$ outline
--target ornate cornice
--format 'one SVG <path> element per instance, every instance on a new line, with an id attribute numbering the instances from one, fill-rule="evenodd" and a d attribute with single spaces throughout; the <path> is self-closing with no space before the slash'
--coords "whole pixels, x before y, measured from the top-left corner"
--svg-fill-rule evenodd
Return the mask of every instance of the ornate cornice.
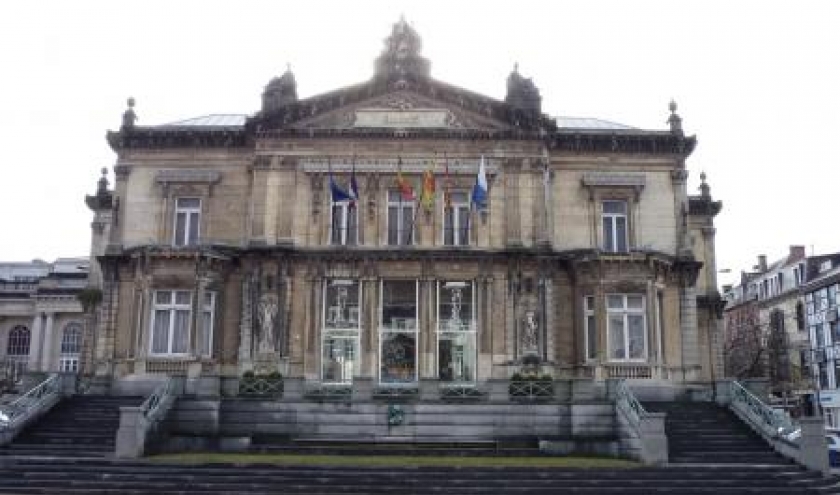
<path id="1" fill-rule="evenodd" d="M 240 128 L 233 129 L 229 128 L 222 129 L 216 128 L 184 127 L 136 127 L 124 128 L 117 132 L 111 131 L 107 132 L 107 141 L 114 151 L 126 149 L 157 149 L 180 148 L 221 148 L 244 147 L 249 146 L 249 140 L 244 130 Z"/>
<path id="2" fill-rule="evenodd" d="M 714 217 L 722 210 L 722 201 L 713 201 L 711 198 L 703 196 L 689 196 L 689 214 L 699 216 L 709 216 Z"/>
<path id="3" fill-rule="evenodd" d="M 614 132 L 594 130 L 587 130 L 561 129 L 548 138 L 548 148 L 554 151 L 574 153 L 605 153 L 674 155 L 682 157 L 687 157 L 692 153 L 696 145 L 696 136 L 687 137 L 665 131 L 626 131 Z"/>

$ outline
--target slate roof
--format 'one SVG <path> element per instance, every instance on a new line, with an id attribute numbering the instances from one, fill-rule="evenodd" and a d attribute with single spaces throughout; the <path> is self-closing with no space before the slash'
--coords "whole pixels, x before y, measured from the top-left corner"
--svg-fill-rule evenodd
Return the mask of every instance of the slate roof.
<path id="1" fill-rule="evenodd" d="M 168 123 L 157 126 L 162 128 L 209 127 L 223 127 L 227 128 L 244 126 L 249 115 L 245 114 L 211 114 L 187 119 Z M 635 130 L 635 127 L 630 126 L 602 119 L 587 117 L 580 117 L 558 116 L 556 119 L 559 128 L 576 129 L 611 130 Z"/>

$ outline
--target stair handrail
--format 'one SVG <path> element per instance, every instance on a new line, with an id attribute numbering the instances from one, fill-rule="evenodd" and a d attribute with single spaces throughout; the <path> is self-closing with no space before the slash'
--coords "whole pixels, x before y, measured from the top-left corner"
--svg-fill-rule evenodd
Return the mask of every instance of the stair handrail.
<path id="1" fill-rule="evenodd" d="M 174 378 L 168 377 L 166 381 L 157 386 L 149 396 L 144 401 L 140 406 L 144 417 L 151 423 L 156 422 L 164 417 L 170 406 L 175 396 Z"/>
<path id="2" fill-rule="evenodd" d="M 773 409 L 737 381 L 733 380 L 730 384 L 730 398 L 731 404 L 744 414 L 748 421 L 772 438 L 786 438 L 799 429 L 798 425 L 784 414 Z"/>
<path id="3" fill-rule="evenodd" d="M 51 374 L 49 377 L 9 404 L 0 407 L 0 430 L 8 430 L 13 429 L 25 423 L 36 414 L 42 412 L 42 406 L 47 402 L 61 397 L 62 393 L 62 382 L 58 374 Z"/>
<path id="4" fill-rule="evenodd" d="M 615 388 L 616 406 L 624 415 L 635 429 L 638 430 L 642 420 L 648 413 L 635 396 L 627 384 L 625 379 L 618 381 Z"/>

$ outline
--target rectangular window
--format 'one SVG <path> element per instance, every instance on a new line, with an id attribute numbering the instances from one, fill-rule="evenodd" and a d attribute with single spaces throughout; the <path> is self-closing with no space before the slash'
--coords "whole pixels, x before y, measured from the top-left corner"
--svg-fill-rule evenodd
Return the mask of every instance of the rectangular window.
<path id="1" fill-rule="evenodd" d="M 417 316 L 418 298 L 417 282 L 413 280 L 383 280 L 381 288 L 380 321 L 380 382 L 384 384 L 409 384 L 417 381 Z"/>
<path id="2" fill-rule="evenodd" d="M 476 337 L 473 283 L 465 281 L 441 281 L 438 285 L 437 335 L 438 339 L 438 376 L 441 381 L 448 382 L 466 382 L 470 383 L 475 381 L 476 361 Z"/>
<path id="3" fill-rule="evenodd" d="M 204 300 L 202 306 L 202 326 L 199 338 L 201 357 L 212 358 L 213 338 L 215 311 L 215 304 L 216 296 L 215 292 L 206 291 L 204 294 Z"/>
<path id="4" fill-rule="evenodd" d="M 151 326 L 152 334 L 151 355 L 182 355 L 188 353 L 191 313 L 192 295 L 190 291 L 168 291 L 155 291 L 152 312 Z"/>
<path id="5" fill-rule="evenodd" d="M 323 303 L 322 356 L 321 367 L 322 379 L 323 383 L 344 384 L 351 383 L 354 375 L 358 375 L 360 370 L 359 353 L 361 293 L 358 280 L 346 279 L 331 279 L 325 281 Z"/>
<path id="6" fill-rule="evenodd" d="M 777 288 L 776 286 L 777 293 L 780 293 L 784 291 L 784 276 L 781 272 L 777 274 Z"/>
<path id="7" fill-rule="evenodd" d="M 628 252 L 627 232 L 628 230 L 627 217 L 627 201 L 602 201 L 602 208 L 603 248 L 605 252 Z"/>
<path id="8" fill-rule="evenodd" d="M 597 331 L 595 311 L 595 296 L 584 296 L 584 329 L 586 356 L 586 360 L 593 360 L 597 359 Z"/>
<path id="9" fill-rule="evenodd" d="M 414 241 L 415 207 L 414 201 L 408 200 L 407 202 L 399 191 L 388 191 L 387 220 L 388 224 L 387 235 L 387 241 L 388 245 L 412 245 Z"/>
<path id="10" fill-rule="evenodd" d="M 331 218 L 330 243 L 333 245 L 354 245 L 358 244 L 358 210 L 357 206 L 349 201 L 333 202 L 331 209 Z"/>
<path id="11" fill-rule="evenodd" d="M 173 244 L 176 246 L 193 246 L 198 244 L 200 232 L 200 223 L 201 201 L 199 198 L 176 198 L 174 225 L 174 233 Z"/>
<path id="12" fill-rule="evenodd" d="M 614 361 L 641 361 L 647 359 L 647 337 L 645 307 L 645 296 L 636 295 L 612 294 L 607 296 L 608 345 L 610 359 Z"/>
<path id="13" fill-rule="evenodd" d="M 470 203 L 468 193 L 462 191 L 458 192 L 452 192 L 450 195 L 451 207 L 444 206 L 443 237 L 443 244 L 447 246 L 464 246 L 469 245 L 470 211 Z"/>

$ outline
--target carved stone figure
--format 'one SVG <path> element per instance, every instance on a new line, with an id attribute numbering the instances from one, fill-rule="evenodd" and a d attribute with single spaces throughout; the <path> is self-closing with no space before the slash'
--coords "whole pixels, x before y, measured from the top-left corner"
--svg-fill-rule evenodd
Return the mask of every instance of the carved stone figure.
<path id="1" fill-rule="evenodd" d="M 527 311 L 525 314 L 525 318 L 521 340 L 523 355 L 538 354 L 538 324 L 535 312 L 533 311 Z"/>
<path id="2" fill-rule="evenodd" d="M 257 350 L 261 353 L 270 353 L 276 351 L 276 320 L 279 308 L 277 297 L 272 294 L 266 294 L 261 297 L 257 307 L 257 315 L 259 335 L 258 336 Z"/>
<path id="3" fill-rule="evenodd" d="M 127 129 L 133 128 L 137 119 L 136 113 L 134 112 L 133 108 L 135 104 L 135 99 L 131 96 L 127 101 L 128 109 L 123 113 L 122 122 L 122 128 Z"/>

